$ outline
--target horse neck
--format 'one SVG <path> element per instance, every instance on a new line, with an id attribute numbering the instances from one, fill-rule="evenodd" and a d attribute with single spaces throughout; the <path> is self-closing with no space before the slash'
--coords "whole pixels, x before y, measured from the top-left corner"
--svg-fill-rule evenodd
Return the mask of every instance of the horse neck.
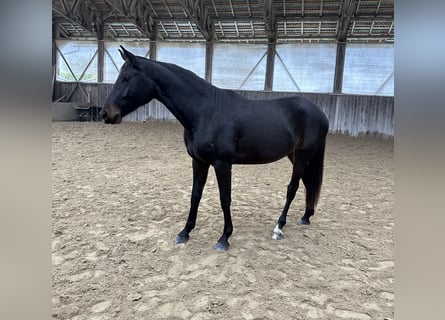
<path id="1" fill-rule="evenodd" d="M 150 61 L 151 65 L 150 75 L 152 79 L 157 85 L 157 94 L 156 99 L 163 103 L 169 110 L 186 129 L 192 128 L 202 112 L 204 108 L 212 107 L 210 102 L 215 88 L 202 79 L 187 70 L 174 66 L 165 63 Z"/>

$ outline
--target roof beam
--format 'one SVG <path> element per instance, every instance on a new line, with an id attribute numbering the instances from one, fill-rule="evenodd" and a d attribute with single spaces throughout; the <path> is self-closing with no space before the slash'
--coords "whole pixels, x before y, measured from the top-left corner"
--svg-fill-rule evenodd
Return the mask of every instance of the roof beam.
<path id="1" fill-rule="evenodd" d="M 142 34 L 150 38 L 155 37 L 154 27 L 154 23 L 152 18 L 144 7 L 143 2 L 136 0 L 129 1 L 117 0 L 104 0 L 110 7 L 118 12 L 127 18 L 129 22 L 133 23 Z"/>
<path id="2" fill-rule="evenodd" d="M 195 23 L 203 36 L 206 40 L 210 41 L 212 38 L 212 29 L 211 24 L 212 26 L 211 20 L 208 13 L 208 10 L 203 0 L 179 0 L 179 2 L 189 18 Z"/>
<path id="3" fill-rule="evenodd" d="M 383 0 L 379 0 L 375 14 L 376 16 L 378 13 L 381 5 L 381 1 Z"/>
<path id="4" fill-rule="evenodd" d="M 153 14 L 156 16 L 154 17 L 158 17 L 158 15 L 150 0 L 147 0 L 147 4 L 148 3 L 150 7 L 153 12 Z"/>
<path id="5" fill-rule="evenodd" d="M 362 0 L 358 0 L 358 2 L 355 12 L 356 16 L 357 15 L 360 7 L 361 1 Z"/>
<path id="6" fill-rule="evenodd" d="M 231 0 L 229 0 L 229 3 L 231 11 L 233 17 L 235 17 L 235 15 L 233 5 Z"/>
<path id="7" fill-rule="evenodd" d="M 338 18 L 325 15 L 321 17 L 313 17 L 307 16 L 303 17 L 291 15 L 288 14 L 287 18 L 278 16 L 274 17 L 276 22 L 298 23 L 302 22 L 307 23 L 317 23 L 321 21 L 323 23 L 338 23 Z M 212 24 L 217 24 L 218 22 L 227 23 L 233 23 L 234 21 L 241 22 L 249 23 L 264 22 L 264 19 L 261 17 L 243 18 L 237 18 L 219 17 L 212 20 Z M 360 22 L 370 22 L 375 21 L 379 22 L 386 21 L 389 23 L 393 20 L 394 16 L 392 15 L 380 15 L 376 17 L 372 16 L 359 16 L 353 17 L 353 21 Z M 158 22 L 186 22 L 190 21 L 190 18 L 184 17 L 174 17 L 170 18 L 153 18 L 153 21 Z M 105 22 L 128 22 L 128 19 L 124 19 L 126 18 L 117 16 L 118 17 L 114 17 L 105 19 Z"/>
<path id="8" fill-rule="evenodd" d="M 69 22 L 75 24 L 77 24 L 86 29 L 88 27 L 85 25 L 81 25 L 83 24 L 79 21 L 76 21 L 76 19 L 67 15 L 67 14 L 58 9 L 53 7 L 52 10 L 54 12 L 58 15 L 64 18 L 65 19 Z M 56 21 L 57 23 L 57 18 Z"/>
<path id="9" fill-rule="evenodd" d="M 173 15 L 170 9 L 170 8 L 165 0 L 163 0 L 163 3 L 167 10 L 171 18 L 172 16 L 173 18 Z"/>
<path id="10" fill-rule="evenodd" d="M 196 34 L 192 25 L 190 21 L 189 22 L 189 26 L 194 37 L 196 37 Z"/>
<path id="11" fill-rule="evenodd" d="M 265 24 L 265 30 L 267 34 L 268 39 L 271 43 L 276 41 L 276 17 L 274 3 L 272 0 L 258 0 L 258 3 L 261 9 L 262 14 L 263 16 L 263 20 Z"/>
<path id="12" fill-rule="evenodd" d="M 393 23 L 392 21 L 387 34 L 390 35 L 391 32 L 393 28 L 394 24 L 394 21 Z"/>
<path id="13" fill-rule="evenodd" d="M 97 12 L 94 8 L 88 6 L 92 4 L 88 1 L 80 1 L 76 0 L 71 4 L 65 0 L 60 0 L 62 11 L 53 6 L 52 11 L 61 16 L 71 22 L 78 25 L 92 33 L 94 32 L 93 27 L 93 23 L 95 23 L 100 19 Z"/>
<path id="14" fill-rule="evenodd" d="M 342 4 L 342 8 L 340 20 L 340 24 L 339 29 L 337 35 L 337 41 L 342 42 L 346 41 L 347 34 L 352 20 L 353 16 L 357 10 L 358 2 L 357 0 L 343 0 Z"/>
<path id="15" fill-rule="evenodd" d="M 251 1 L 247 0 L 247 5 L 249 17 L 252 17 L 251 6 L 250 2 Z"/>
<path id="16" fill-rule="evenodd" d="M 214 1 L 215 0 L 212 0 L 212 5 L 216 16 L 219 17 L 219 15 L 218 11 L 216 7 L 216 5 Z"/>

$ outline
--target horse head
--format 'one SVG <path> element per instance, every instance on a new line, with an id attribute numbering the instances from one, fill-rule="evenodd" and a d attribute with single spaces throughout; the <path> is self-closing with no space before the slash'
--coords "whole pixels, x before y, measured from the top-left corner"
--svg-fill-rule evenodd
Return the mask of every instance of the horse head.
<path id="1" fill-rule="evenodd" d="M 120 46 L 122 50 L 118 50 L 125 62 L 121 69 L 118 77 L 101 111 L 101 116 L 105 123 L 117 124 L 121 122 L 123 117 L 136 109 L 152 100 L 156 91 L 154 82 L 149 78 L 144 70 L 144 65 L 148 60 L 144 58 L 136 56 L 127 50 L 122 46 Z"/>

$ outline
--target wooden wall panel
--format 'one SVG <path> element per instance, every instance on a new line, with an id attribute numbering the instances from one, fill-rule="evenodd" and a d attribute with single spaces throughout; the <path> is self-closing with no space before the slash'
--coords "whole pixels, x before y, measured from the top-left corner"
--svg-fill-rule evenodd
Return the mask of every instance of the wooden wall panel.
<path id="1" fill-rule="evenodd" d="M 338 94 L 298 93 L 298 95 L 306 98 L 320 106 L 329 119 L 331 134 L 341 134 L 353 136 L 360 136 L 365 135 L 383 137 L 394 137 L 394 98 L 385 96 L 346 95 Z M 105 102 L 106 98 L 111 90 L 113 84 L 95 83 L 80 83 L 56 82 L 55 89 L 55 95 L 56 99 L 63 96 L 67 97 L 71 94 L 70 102 L 75 102 L 81 104 L 86 104 L 88 93 L 93 105 L 102 106 Z M 152 119 L 167 121 L 175 121 L 174 116 L 158 101 L 154 100 L 147 105 L 141 107 L 132 113 L 123 118 L 126 121 L 144 121 Z M 270 99 L 295 95 L 295 93 L 283 92 L 245 91 L 236 91 L 247 98 L 256 100 L 263 99 Z M 62 102 L 67 102 L 64 98 Z"/>

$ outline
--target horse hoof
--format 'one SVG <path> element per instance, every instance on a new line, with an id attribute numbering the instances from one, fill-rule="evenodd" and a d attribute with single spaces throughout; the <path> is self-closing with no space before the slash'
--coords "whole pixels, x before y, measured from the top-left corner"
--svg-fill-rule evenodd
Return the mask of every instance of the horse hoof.
<path id="1" fill-rule="evenodd" d="M 284 235 L 283 231 L 278 227 L 278 224 L 274 229 L 272 233 L 272 238 L 275 240 L 282 240 Z"/>
<path id="2" fill-rule="evenodd" d="M 283 238 L 283 234 L 273 232 L 272 235 L 272 239 L 277 240 L 282 240 Z"/>
<path id="3" fill-rule="evenodd" d="M 174 243 L 175 245 L 185 243 L 189 240 L 189 236 L 187 235 L 188 236 L 183 236 L 177 235 L 174 241 Z"/>
<path id="4" fill-rule="evenodd" d="M 297 225 L 310 225 L 310 221 L 302 218 L 299 218 L 297 222 Z"/>
<path id="5" fill-rule="evenodd" d="M 227 251 L 229 247 L 229 244 L 227 243 L 221 243 L 219 242 L 213 247 L 215 251 Z"/>

